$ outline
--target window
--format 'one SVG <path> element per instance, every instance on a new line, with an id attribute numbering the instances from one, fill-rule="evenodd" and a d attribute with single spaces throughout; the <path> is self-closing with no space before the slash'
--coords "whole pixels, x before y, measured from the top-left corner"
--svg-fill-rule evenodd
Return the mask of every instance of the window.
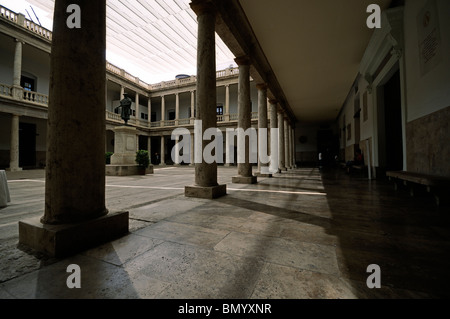
<path id="1" fill-rule="evenodd" d="M 145 119 L 146 113 L 145 115 L 142 111 L 141 113 L 141 119 Z"/>
<path id="2" fill-rule="evenodd" d="M 25 89 L 23 90 L 31 91 L 35 91 L 35 79 L 33 79 L 29 77 L 22 75 L 21 78 L 21 86 Z"/>
<path id="3" fill-rule="evenodd" d="M 168 113 L 168 120 L 175 120 L 175 111 L 173 110 L 169 110 Z"/>
<path id="4" fill-rule="evenodd" d="M 216 109 L 217 115 L 223 115 L 223 104 L 218 104 Z"/>
<path id="5" fill-rule="evenodd" d="M 151 122 L 156 122 L 156 112 L 151 112 Z"/>

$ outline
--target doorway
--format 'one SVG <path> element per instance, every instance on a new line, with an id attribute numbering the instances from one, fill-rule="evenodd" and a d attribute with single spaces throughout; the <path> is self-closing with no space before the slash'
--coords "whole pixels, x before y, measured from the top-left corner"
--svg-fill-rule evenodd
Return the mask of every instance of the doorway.
<path id="1" fill-rule="evenodd" d="M 32 168 L 36 168 L 36 124 L 24 123 L 19 123 L 19 166 L 25 168 L 27 167 Z"/>
<path id="2" fill-rule="evenodd" d="M 398 69 L 384 86 L 384 121 L 385 125 L 384 129 L 385 139 L 385 168 L 387 171 L 394 170 L 403 170 L 403 150 L 402 121 L 401 98 L 400 71 Z"/>

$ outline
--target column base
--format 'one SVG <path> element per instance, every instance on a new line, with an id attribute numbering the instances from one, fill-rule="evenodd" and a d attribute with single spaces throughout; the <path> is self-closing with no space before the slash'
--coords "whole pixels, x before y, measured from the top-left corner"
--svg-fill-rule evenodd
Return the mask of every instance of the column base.
<path id="1" fill-rule="evenodd" d="M 266 177 L 270 178 L 274 176 L 271 175 L 273 174 L 267 173 L 256 172 L 254 175 L 254 176 L 259 177 Z"/>
<path id="2" fill-rule="evenodd" d="M 129 212 L 116 212 L 91 220 L 74 224 L 50 225 L 40 223 L 40 216 L 22 221 L 19 221 L 19 243 L 52 257 L 65 257 L 99 245 L 118 238 L 128 233 L 129 223 Z"/>
<path id="3" fill-rule="evenodd" d="M 256 184 L 257 182 L 257 177 L 255 176 L 243 177 L 245 176 L 236 176 L 232 177 L 232 183 L 239 184 Z"/>
<path id="4" fill-rule="evenodd" d="M 143 175 L 152 174 L 154 173 L 153 169 L 153 165 L 148 165 L 150 166 L 144 170 L 146 171 L 141 171 L 141 170 L 138 165 L 106 165 L 105 174 L 107 176 L 124 176 L 139 175 Z"/>
<path id="5" fill-rule="evenodd" d="M 209 199 L 214 199 L 226 195 L 226 184 L 221 184 L 223 185 L 219 185 L 210 187 L 204 187 L 195 185 L 191 186 L 185 186 L 185 196 L 187 197 L 191 197 Z"/>
<path id="6" fill-rule="evenodd" d="M 289 170 L 285 167 L 281 167 L 283 168 L 279 168 L 279 170 L 280 172 Z"/>
<path id="7" fill-rule="evenodd" d="M 20 167 L 16 167 L 18 168 L 7 168 L 4 170 L 11 172 L 16 172 L 21 171 L 24 169 Z"/>

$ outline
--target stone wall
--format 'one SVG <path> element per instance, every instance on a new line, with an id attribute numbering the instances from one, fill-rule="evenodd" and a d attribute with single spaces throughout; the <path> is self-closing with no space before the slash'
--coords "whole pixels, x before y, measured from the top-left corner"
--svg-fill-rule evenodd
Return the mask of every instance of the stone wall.
<path id="1" fill-rule="evenodd" d="M 450 177 L 450 127 L 449 123 L 450 119 L 450 106 L 443 109 L 422 117 L 408 123 L 406 127 L 407 153 L 407 170 L 413 172 L 417 172 L 434 175 L 445 176 Z"/>

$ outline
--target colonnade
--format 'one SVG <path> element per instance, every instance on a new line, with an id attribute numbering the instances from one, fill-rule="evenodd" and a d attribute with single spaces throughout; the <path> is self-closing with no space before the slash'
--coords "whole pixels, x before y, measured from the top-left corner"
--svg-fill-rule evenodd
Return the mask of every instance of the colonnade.
<path id="1" fill-rule="evenodd" d="M 106 48 L 106 0 L 84 2 L 84 24 L 82 29 L 71 29 L 66 27 L 66 8 L 71 4 L 71 0 L 55 0 L 54 27 L 51 58 L 50 97 L 48 115 L 47 163 L 45 178 L 45 208 L 43 217 L 19 222 L 19 243 L 26 245 L 53 256 L 62 256 L 80 251 L 126 234 L 128 230 L 129 214 L 125 212 L 110 213 L 105 204 L 105 174 L 104 145 L 106 128 L 105 109 L 106 79 L 104 75 L 106 64 L 104 52 Z M 216 92 L 215 35 L 216 13 L 212 2 L 192 0 L 191 7 L 198 17 L 197 76 L 197 92 L 196 119 L 202 121 L 201 131 L 194 135 L 194 145 L 202 145 L 199 149 L 194 148 L 192 153 L 195 160 L 195 185 L 185 186 L 185 197 L 216 198 L 226 194 L 226 185 L 218 183 L 216 162 L 206 162 L 202 155 L 209 142 L 202 138 L 205 131 L 211 128 L 217 128 L 216 103 Z M 246 56 L 236 58 L 239 68 L 239 100 L 238 104 L 239 128 L 244 130 L 250 127 L 251 119 L 250 86 L 250 59 Z M 277 122 L 282 141 L 279 145 L 280 169 L 293 167 L 292 127 L 282 108 L 278 108 Z M 238 181 L 246 183 L 256 182 L 249 159 L 249 143 L 245 143 L 245 161 L 238 166 Z M 261 113 L 261 127 L 267 124 L 267 86 L 261 83 L 258 87 L 260 94 L 258 109 Z M 270 101 L 271 117 L 271 126 L 275 126 L 274 115 L 275 101 Z M 12 116 L 12 128 L 17 132 L 18 116 Z M 79 60 L 79 64 L 66 62 Z M 18 137 L 12 133 L 12 140 Z M 271 152 L 275 151 L 272 144 Z"/>

